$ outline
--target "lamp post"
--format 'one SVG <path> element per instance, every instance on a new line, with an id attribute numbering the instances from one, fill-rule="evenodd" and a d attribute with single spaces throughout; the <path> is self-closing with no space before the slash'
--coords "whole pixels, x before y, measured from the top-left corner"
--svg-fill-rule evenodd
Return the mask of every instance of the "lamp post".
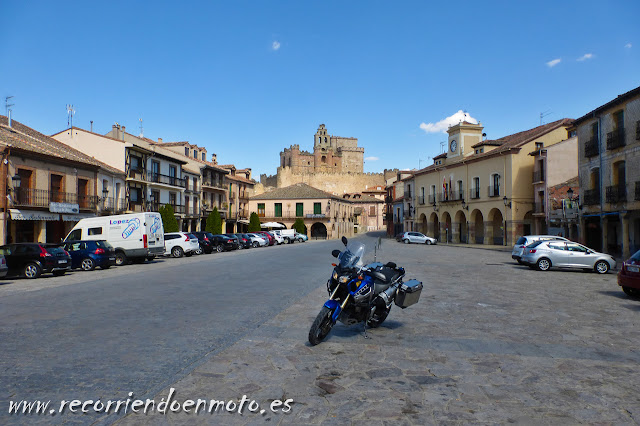
<path id="1" fill-rule="evenodd" d="M 507 214 L 506 209 L 507 207 L 511 209 L 512 207 L 512 202 L 507 199 L 506 194 L 503 198 L 503 202 L 505 207 L 505 214 L 504 223 L 503 234 L 504 244 L 506 247 L 507 243 Z"/>

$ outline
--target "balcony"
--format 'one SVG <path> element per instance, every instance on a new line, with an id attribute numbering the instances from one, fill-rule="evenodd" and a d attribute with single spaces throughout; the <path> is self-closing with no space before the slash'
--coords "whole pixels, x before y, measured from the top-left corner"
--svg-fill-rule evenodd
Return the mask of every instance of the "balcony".
<path id="1" fill-rule="evenodd" d="M 403 213 L 403 217 L 406 219 L 410 219 L 413 218 L 413 215 L 410 208 L 409 210 L 405 210 Z"/>
<path id="2" fill-rule="evenodd" d="M 187 208 L 183 205 L 180 205 L 165 203 L 148 202 L 146 205 L 147 206 L 146 211 L 153 212 L 158 212 L 161 207 L 167 205 L 171 205 L 174 211 L 174 214 L 185 214 Z M 144 211 L 144 209 L 140 210 L 136 209 L 131 209 L 129 210 L 138 211 Z M 135 206 L 143 206 L 140 204 L 135 204 Z M 133 203 L 130 203 L 130 207 L 131 205 Z"/>
<path id="3" fill-rule="evenodd" d="M 230 192 L 229 195 L 229 199 L 231 200 L 235 200 L 235 198 L 236 192 L 234 191 L 232 192 Z"/>
<path id="4" fill-rule="evenodd" d="M 488 196 L 491 197 L 499 197 L 500 195 L 500 187 L 498 186 L 489 186 L 488 189 Z"/>
<path id="5" fill-rule="evenodd" d="M 636 181 L 635 184 L 635 195 L 634 200 L 639 201 L 640 201 L 640 181 Z"/>
<path id="6" fill-rule="evenodd" d="M 101 211 L 107 213 L 121 213 L 127 210 L 127 203 L 125 198 L 106 197 L 108 198 L 103 198 L 99 201 L 98 206 Z"/>
<path id="7" fill-rule="evenodd" d="M 583 204 L 587 206 L 594 205 L 596 205 L 600 203 L 600 193 L 599 189 L 591 189 L 589 190 L 585 190 L 584 193 L 584 199 Z"/>
<path id="8" fill-rule="evenodd" d="M 13 197 L 13 203 L 15 206 L 32 207 L 41 207 L 48 208 L 51 202 L 59 203 L 78 204 L 79 209 L 92 210 L 97 209 L 99 196 L 81 195 L 74 193 L 68 193 L 55 191 L 43 190 L 28 188 L 17 188 Z"/>
<path id="9" fill-rule="evenodd" d="M 406 200 L 410 200 L 412 199 L 412 195 L 410 191 L 404 191 L 404 197 Z"/>
<path id="10" fill-rule="evenodd" d="M 626 185 L 622 184 L 623 185 L 618 185 L 610 186 L 606 187 L 606 202 L 615 204 L 616 203 L 625 202 L 627 198 L 626 191 Z"/>
<path id="11" fill-rule="evenodd" d="M 480 188 L 478 187 L 476 188 L 471 188 L 469 196 L 470 199 L 479 199 L 480 197 Z"/>
<path id="12" fill-rule="evenodd" d="M 418 197 L 418 204 L 420 205 L 424 205 L 425 203 L 425 196 L 423 195 Z"/>
<path id="13" fill-rule="evenodd" d="M 533 179 L 532 181 L 533 183 L 544 182 L 544 176 L 542 171 L 535 171 L 533 174 Z"/>
<path id="14" fill-rule="evenodd" d="M 607 149 L 610 150 L 616 149 L 625 146 L 625 136 L 624 127 L 615 131 L 607 133 Z"/>
<path id="15" fill-rule="evenodd" d="M 149 172 L 147 174 L 147 181 L 152 183 L 156 183 L 174 186 L 184 188 L 186 188 L 186 179 L 161 174 L 157 173 Z"/>
<path id="16" fill-rule="evenodd" d="M 248 199 L 249 197 L 249 192 L 247 191 L 239 191 L 238 195 L 240 199 Z"/>
<path id="17" fill-rule="evenodd" d="M 597 156 L 599 153 L 599 142 L 597 138 L 593 138 L 587 141 L 586 140 L 584 151 L 585 149 L 585 157 L 588 157 L 586 158 Z"/>
<path id="18" fill-rule="evenodd" d="M 429 205 L 431 205 L 435 204 L 436 200 L 436 195 L 434 194 L 432 194 L 428 196 L 428 201 Z"/>
<path id="19" fill-rule="evenodd" d="M 271 219 L 280 219 L 311 218 L 309 219 L 318 218 L 328 218 L 328 216 L 323 213 L 317 213 L 313 210 L 303 211 L 302 216 L 298 215 L 294 209 L 290 211 L 284 211 L 278 216 L 276 216 L 276 212 L 272 211 L 258 211 L 258 215 L 260 218 Z"/>
<path id="20" fill-rule="evenodd" d="M 446 192 L 440 193 L 438 195 L 438 201 L 444 203 L 449 202 L 460 201 L 464 200 L 464 192 L 456 191 L 450 191 Z"/>
<path id="21" fill-rule="evenodd" d="M 207 188 L 224 190 L 227 188 L 226 187 L 222 182 L 209 179 L 203 179 L 202 182 L 202 186 Z"/>

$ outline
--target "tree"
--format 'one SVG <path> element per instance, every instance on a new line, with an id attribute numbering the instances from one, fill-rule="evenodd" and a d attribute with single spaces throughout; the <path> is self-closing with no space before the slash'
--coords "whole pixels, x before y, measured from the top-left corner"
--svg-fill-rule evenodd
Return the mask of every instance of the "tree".
<path id="1" fill-rule="evenodd" d="M 175 213 L 173 207 L 168 204 L 160 207 L 159 212 L 161 215 L 162 220 L 164 229 L 164 232 L 168 233 L 169 232 L 178 232 L 179 230 L 178 223 L 175 217 Z"/>
<path id="2" fill-rule="evenodd" d="M 292 227 L 292 228 L 296 230 L 296 232 L 303 234 L 306 234 L 306 227 L 302 218 L 297 218 L 294 223 Z"/>
<path id="3" fill-rule="evenodd" d="M 259 217 L 256 212 L 252 212 L 250 216 L 250 221 L 248 229 L 249 232 L 256 232 L 261 230 L 261 226 Z"/>
<path id="4" fill-rule="evenodd" d="M 209 215 L 206 222 L 206 232 L 209 232 L 213 234 L 222 234 L 222 221 L 219 213 L 216 206 L 213 210 Z"/>

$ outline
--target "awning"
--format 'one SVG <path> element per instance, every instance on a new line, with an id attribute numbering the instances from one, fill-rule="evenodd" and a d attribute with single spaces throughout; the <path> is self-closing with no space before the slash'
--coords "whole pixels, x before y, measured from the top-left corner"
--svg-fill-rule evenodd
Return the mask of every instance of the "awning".
<path id="1" fill-rule="evenodd" d="M 76 222 L 80 220 L 80 219 L 96 217 L 96 215 L 94 214 L 90 214 L 86 213 L 88 214 L 62 214 L 62 220 L 65 222 Z"/>
<path id="2" fill-rule="evenodd" d="M 45 221 L 59 221 L 60 215 L 56 213 L 45 212 L 41 211 L 36 211 L 13 209 L 9 209 L 10 215 L 12 220 L 22 220 Z"/>
<path id="3" fill-rule="evenodd" d="M 263 223 L 261 224 L 261 228 L 285 228 L 285 226 L 279 223 L 273 222 L 266 222 L 268 223 Z"/>
<path id="4" fill-rule="evenodd" d="M 237 221 L 239 222 L 238 223 L 246 224 L 250 224 L 251 223 L 247 220 L 241 219 Z"/>

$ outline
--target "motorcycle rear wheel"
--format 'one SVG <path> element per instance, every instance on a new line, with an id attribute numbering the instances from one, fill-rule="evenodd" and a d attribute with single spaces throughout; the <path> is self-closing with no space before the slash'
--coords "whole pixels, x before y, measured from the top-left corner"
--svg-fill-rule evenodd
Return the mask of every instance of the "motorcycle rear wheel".
<path id="1" fill-rule="evenodd" d="M 386 307 L 382 310 L 380 310 L 376 309 L 376 311 L 370 319 L 368 320 L 367 325 L 369 328 L 376 328 L 380 326 L 386 319 L 390 311 L 391 307 L 391 306 L 387 307 Z"/>
<path id="2" fill-rule="evenodd" d="M 323 306 L 321 310 L 314 321 L 309 332 L 309 341 L 311 345 L 315 345 L 319 344 L 323 340 L 324 340 L 331 330 L 334 324 L 332 321 L 333 310 Z"/>

